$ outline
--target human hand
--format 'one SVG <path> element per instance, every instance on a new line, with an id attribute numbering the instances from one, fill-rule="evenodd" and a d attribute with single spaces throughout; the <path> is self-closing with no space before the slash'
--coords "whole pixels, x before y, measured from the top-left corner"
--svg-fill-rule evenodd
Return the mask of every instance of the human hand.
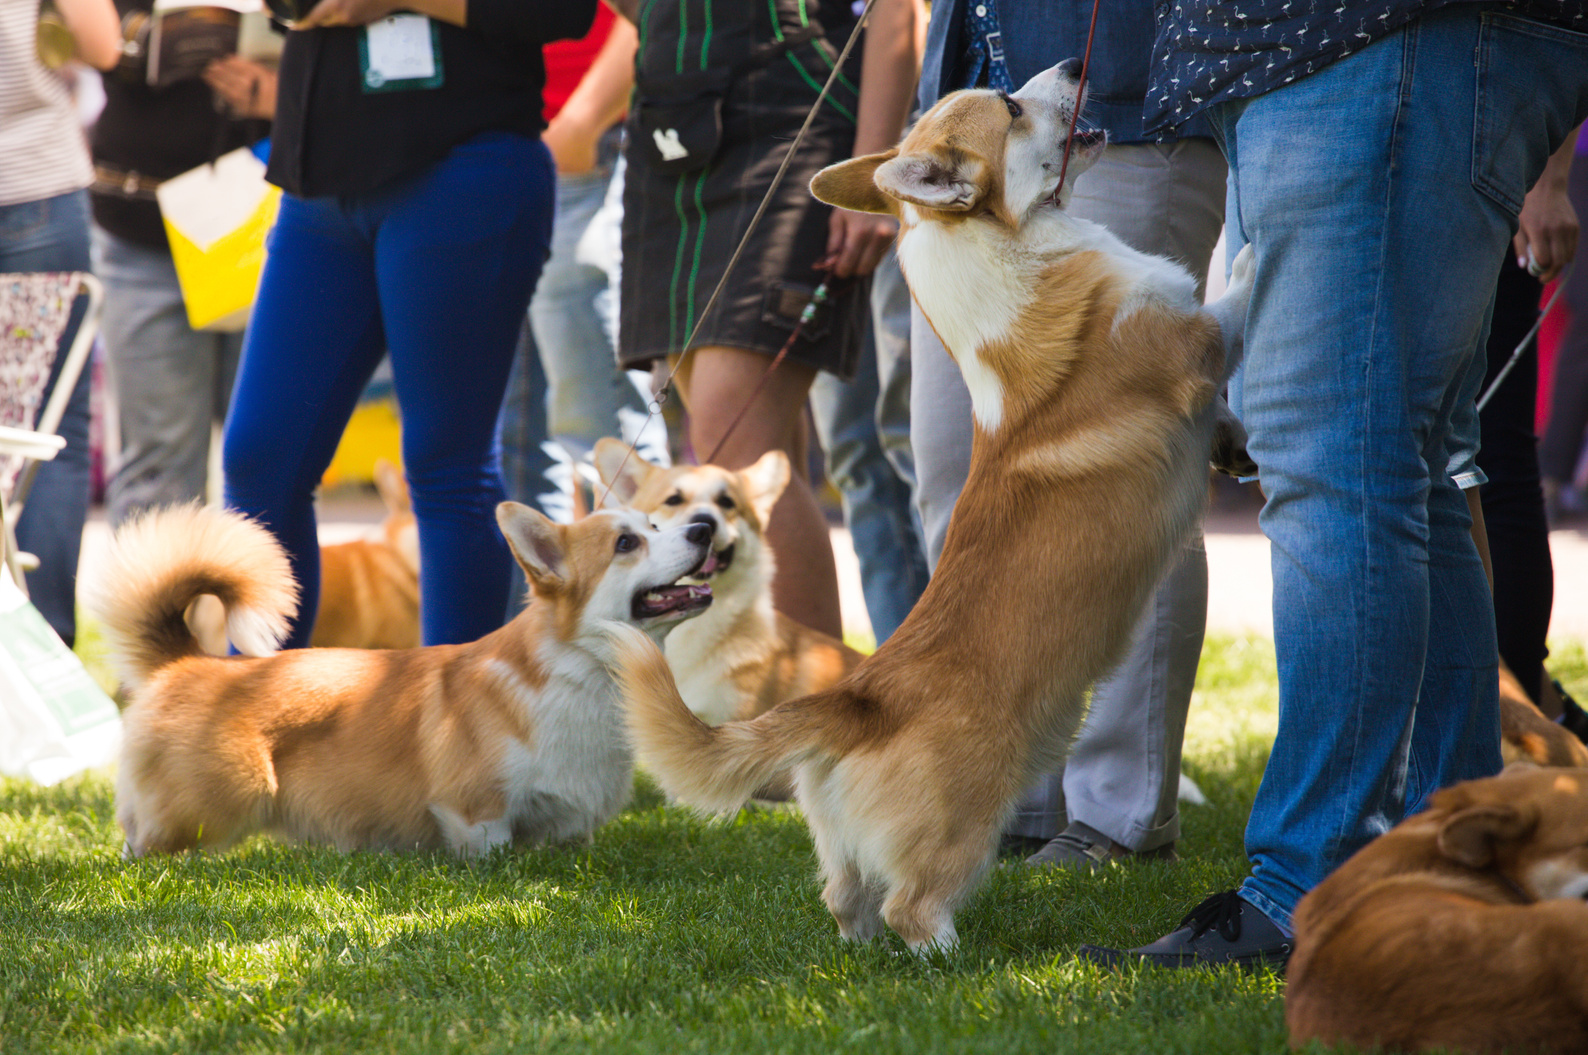
<path id="1" fill-rule="evenodd" d="M 829 234 L 826 256 L 814 265 L 818 269 L 828 271 L 833 277 L 842 278 L 868 275 L 874 270 L 891 245 L 898 230 L 897 220 L 889 216 L 833 208 L 829 222 Z"/>
<path id="2" fill-rule="evenodd" d="M 397 0 L 320 0 L 305 17 L 292 24 L 294 30 L 341 26 L 360 26 L 375 22 L 391 14 L 401 6 L 407 8 L 413 6 Z"/>
<path id="3" fill-rule="evenodd" d="M 253 61 L 232 55 L 212 61 L 202 76 L 206 82 L 227 105 L 234 117 L 273 119 L 277 92 L 277 76 L 275 72 Z"/>
<path id="4" fill-rule="evenodd" d="M 548 124 L 542 135 L 542 140 L 551 152 L 559 175 L 576 175 L 593 171 L 597 162 L 597 144 L 600 135 L 599 131 L 572 117 L 564 117 L 568 110 L 565 106 Z"/>
<path id="5" fill-rule="evenodd" d="M 1526 196 L 1519 218 L 1519 231 L 1512 240 L 1518 264 L 1545 284 L 1553 280 L 1574 257 L 1579 235 L 1579 220 L 1567 194 L 1565 179 L 1553 179 L 1547 172 Z"/>

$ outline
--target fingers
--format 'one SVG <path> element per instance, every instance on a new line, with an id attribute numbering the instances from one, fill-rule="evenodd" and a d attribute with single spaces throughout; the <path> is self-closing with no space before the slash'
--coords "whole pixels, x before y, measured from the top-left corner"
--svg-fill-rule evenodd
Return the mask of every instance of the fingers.
<path id="1" fill-rule="evenodd" d="M 895 222 L 890 218 L 835 209 L 830 219 L 827 255 L 815 265 L 819 269 L 828 270 L 834 277 L 843 278 L 871 274 L 891 245 L 897 229 Z"/>

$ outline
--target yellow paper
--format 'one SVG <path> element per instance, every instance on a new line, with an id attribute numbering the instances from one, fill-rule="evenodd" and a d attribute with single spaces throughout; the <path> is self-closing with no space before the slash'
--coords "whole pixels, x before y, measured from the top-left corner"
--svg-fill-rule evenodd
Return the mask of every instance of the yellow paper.
<path id="1" fill-rule="evenodd" d="M 265 240 L 279 207 L 281 190 L 264 182 L 264 166 L 244 149 L 223 156 L 215 166 L 205 166 L 163 183 L 158 193 L 176 270 L 191 324 L 196 329 L 236 331 L 245 327 L 265 259 Z"/>

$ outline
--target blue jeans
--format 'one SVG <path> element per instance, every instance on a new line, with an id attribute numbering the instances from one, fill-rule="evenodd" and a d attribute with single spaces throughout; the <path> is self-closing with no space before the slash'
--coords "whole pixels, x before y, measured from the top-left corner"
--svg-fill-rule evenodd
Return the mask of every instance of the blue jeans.
<path id="1" fill-rule="evenodd" d="M 620 129 L 615 128 L 601 141 L 598 164 L 591 172 L 557 177 L 557 216 L 553 228 L 551 250 L 529 309 L 531 325 L 548 383 L 547 410 L 549 436 L 576 462 L 588 458 L 597 439 L 620 434 L 618 413 L 624 409 L 643 416 L 645 407 L 638 391 L 616 364 L 618 232 L 622 209 L 602 210 L 615 178 L 619 182 L 615 202 L 620 203 L 622 173 L 617 164 Z"/>
<path id="2" fill-rule="evenodd" d="M 914 497 L 915 475 L 910 440 L 910 295 L 891 249 L 874 273 L 871 297 L 872 319 L 853 381 L 847 382 L 823 371 L 811 388 L 810 401 L 819 441 L 825 453 L 827 474 L 838 488 L 859 567 L 866 606 L 877 645 L 885 641 L 906 617 L 930 579 Z"/>
<path id="3" fill-rule="evenodd" d="M 243 334 L 197 331 L 190 326 L 170 250 L 135 244 L 101 229 L 94 230 L 95 271 L 106 290 L 102 329 L 118 410 L 121 443 L 120 459 L 106 499 L 111 523 L 116 526 L 141 510 L 202 499 L 206 496 L 212 426 L 224 420 L 242 347 Z"/>
<path id="4" fill-rule="evenodd" d="M 1467 506 L 1450 468 L 1462 440 L 1452 432 L 1482 379 L 1482 353 L 1498 269 L 1525 193 L 1568 130 L 1588 112 L 1588 37 L 1506 15 L 1457 6 L 1429 15 L 1324 70 L 1257 98 L 1223 104 L 1213 113 L 1230 165 L 1228 208 L 1230 258 L 1248 241 L 1256 250 L 1256 283 L 1246 330 L 1246 358 L 1232 393 L 1267 498 L 1260 524 L 1272 543 L 1275 642 L 1280 682 L 1279 730 L 1245 833 L 1253 870 L 1240 893 L 1266 915 L 1287 926 L 1297 900 L 1364 844 L 1418 808 L 1434 789 L 1500 769 L 1495 633 L 1489 589 L 1472 540 Z"/>
<path id="5" fill-rule="evenodd" d="M 549 244 L 554 176 L 549 153 L 538 139 L 488 132 L 454 148 L 444 160 L 374 192 L 345 198 L 283 199 L 253 312 L 224 437 L 227 504 L 257 518 L 283 540 L 300 586 L 300 614 L 287 645 L 307 646 L 319 597 L 319 567 L 313 495 L 364 387 L 385 351 L 389 350 L 402 425 L 402 453 L 421 540 L 421 635 L 425 645 L 471 641 L 502 625 L 507 603 L 511 558 L 494 516 L 503 495 L 495 428 L 522 320 Z"/>
<path id="6" fill-rule="evenodd" d="M 69 648 L 75 643 L 75 586 L 82 534 L 90 501 L 89 398 L 91 370 L 85 365 L 72 392 L 58 430 L 68 445 L 51 461 L 40 464 L 22 515 L 15 525 L 19 547 L 39 558 L 39 568 L 26 577 L 31 601 Z M 89 271 L 90 265 L 88 192 L 77 191 L 36 201 L 0 206 L 0 272 Z M 44 398 L 54 389 L 63 357 L 74 339 L 87 308 L 80 298 L 59 345 L 61 351 Z"/>

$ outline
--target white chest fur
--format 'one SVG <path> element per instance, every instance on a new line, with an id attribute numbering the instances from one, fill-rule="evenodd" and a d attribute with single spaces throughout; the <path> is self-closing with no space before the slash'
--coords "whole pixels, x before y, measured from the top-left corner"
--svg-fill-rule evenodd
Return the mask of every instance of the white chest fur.
<path id="1" fill-rule="evenodd" d="M 431 806 L 452 843 L 465 852 L 482 852 L 509 840 L 533 843 L 561 841 L 587 834 L 611 818 L 628 800 L 632 790 L 632 757 L 623 731 L 621 705 L 616 685 L 607 668 L 582 650 L 562 649 L 546 657 L 549 677 L 538 689 L 522 681 L 508 665 L 498 663 L 490 670 L 499 686 L 509 691 L 515 704 L 522 707 L 532 735 L 528 743 L 511 737 L 502 747 L 496 774 L 505 797 L 505 811 L 502 817 L 468 826 L 443 806 Z"/>
<path id="2" fill-rule="evenodd" d="M 971 221 L 951 225 L 921 221 L 913 206 L 904 206 L 907 224 L 897 254 L 913 295 L 958 364 L 970 394 L 975 417 L 985 431 L 996 431 L 1004 419 L 1004 393 L 1001 381 L 977 354 L 988 344 L 1006 337 L 1031 305 L 1042 270 L 1068 254 L 1097 251 L 1125 291 L 1115 324 L 1151 302 L 1167 303 L 1187 312 L 1198 310 L 1194 280 L 1183 268 L 1169 260 L 1134 250 L 1099 225 L 1049 209 L 1039 210 L 1013 235 L 992 223 Z"/>

